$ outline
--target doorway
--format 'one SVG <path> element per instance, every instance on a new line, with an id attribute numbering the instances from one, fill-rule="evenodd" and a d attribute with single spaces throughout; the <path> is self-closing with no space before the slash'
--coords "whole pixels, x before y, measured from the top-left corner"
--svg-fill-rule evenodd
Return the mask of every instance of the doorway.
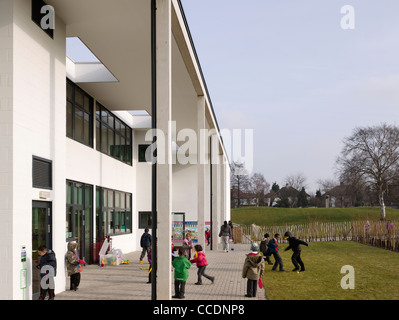
<path id="1" fill-rule="evenodd" d="M 40 258 L 37 250 L 40 245 L 46 245 L 47 249 L 52 249 L 52 203 L 50 202 L 33 201 L 32 204 L 32 274 L 32 296 L 33 300 L 37 300 L 39 298 L 40 286 L 40 276 L 39 271 L 36 267 L 35 261 Z"/>

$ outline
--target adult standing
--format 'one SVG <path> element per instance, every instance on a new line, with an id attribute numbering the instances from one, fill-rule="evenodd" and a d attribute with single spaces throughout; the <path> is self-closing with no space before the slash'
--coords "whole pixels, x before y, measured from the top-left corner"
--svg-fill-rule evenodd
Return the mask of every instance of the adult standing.
<path id="1" fill-rule="evenodd" d="M 224 252 L 228 252 L 229 250 L 229 239 L 232 233 L 231 231 L 231 227 L 228 225 L 227 221 L 224 221 L 224 223 L 221 227 L 219 234 L 219 238 L 220 236 L 222 239 L 223 248 Z"/>
<path id="2" fill-rule="evenodd" d="M 140 244 L 142 248 L 142 251 L 140 257 L 140 264 L 142 264 L 143 259 L 146 253 L 146 251 L 148 256 L 148 251 L 151 246 L 152 238 L 151 234 L 149 234 L 149 229 L 147 228 L 146 227 L 145 231 L 141 237 Z"/>

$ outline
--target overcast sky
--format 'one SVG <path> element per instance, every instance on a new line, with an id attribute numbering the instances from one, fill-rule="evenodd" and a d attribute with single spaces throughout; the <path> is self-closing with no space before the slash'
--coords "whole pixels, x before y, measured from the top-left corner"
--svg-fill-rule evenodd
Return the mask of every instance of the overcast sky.
<path id="1" fill-rule="evenodd" d="M 342 139 L 350 135 L 356 126 L 378 125 L 383 122 L 399 126 L 399 0 L 349 0 L 345 1 L 329 0 L 182 0 L 184 9 L 217 117 L 221 129 L 253 129 L 254 137 L 253 172 L 262 172 L 269 183 L 277 182 L 282 188 L 286 175 L 301 173 L 307 178 L 308 192 L 315 192 L 318 179 L 334 178 L 334 163 L 342 148 Z M 341 14 L 341 7 L 351 5 L 354 10 L 354 29 L 341 29 L 341 20 L 349 24 L 347 12 Z"/>

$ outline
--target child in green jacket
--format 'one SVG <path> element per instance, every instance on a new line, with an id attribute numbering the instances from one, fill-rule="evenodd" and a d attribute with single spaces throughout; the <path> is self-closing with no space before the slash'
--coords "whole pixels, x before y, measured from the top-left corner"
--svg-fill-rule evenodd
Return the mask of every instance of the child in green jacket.
<path id="1" fill-rule="evenodd" d="M 183 248 L 179 248 L 178 252 L 179 256 L 174 259 L 173 260 L 172 264 L 175 269 L 174 273 L 175 285 L 175 294 L 172 298 L 178 298 L 183 299 L 184 297 L 186 280 L 187 280 L 189 275 L 188 270 L 191 266 L 191 262 L 185 257 L 185 252 Z"/>

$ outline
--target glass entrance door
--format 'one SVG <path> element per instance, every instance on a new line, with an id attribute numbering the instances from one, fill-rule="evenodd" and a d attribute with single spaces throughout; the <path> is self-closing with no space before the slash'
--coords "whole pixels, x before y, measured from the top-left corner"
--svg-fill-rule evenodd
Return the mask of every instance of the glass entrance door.
<path id="1" fill-rule="evenodd" d="M 33 299 L 37 300 L 39 296 L 40 286 L 40 276 L 39 271 L 36 267 L 35 261 L 40 258 L 37 250 L 39 246 L 44 245 L 49 249 L 52 249 L 52 225 L 51 202 L 47 202 L 33 201 L 32 206 L 32 294 Z"/>

